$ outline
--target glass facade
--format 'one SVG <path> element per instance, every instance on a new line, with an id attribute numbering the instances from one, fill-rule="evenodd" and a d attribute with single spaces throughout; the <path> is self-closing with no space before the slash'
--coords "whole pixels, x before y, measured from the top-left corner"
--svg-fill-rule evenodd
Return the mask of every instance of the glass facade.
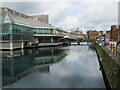
<path id="1" fill-rule="evenodd" d="M 0 26 L 2 29 L 1 33 L 0 31 L 0 36 L 1 40 L 5 41 L 9 41 L 10 39 L 10 33 L 11 35 L 10 30 L 10 25 L 8 24 L 3 24 L 5 25 L 0 25 Z"/>
<path id="2" fill-rule="evenodd" d="M 25 17 L 22 17 L 23 14 L 21 14 L 12 10 L 8 9 L 5 9 L 5 12 L 3 12 L 0 16 L 1 16 L 0 21 L 1 21 L 0 26 L 1 31 L 0 33 L 0 37 L 1 41 L 7 42 L 11 42 L 11 41 L 15 42 L 20 41 L 34 41 L 37 39 L 34 36 L 34 34 L 52 34 L 52 35 L 56 34 L 60 34 L 60 31 L 56 29 L 54 29 L 54 27 L 48 25 L 47 27 L 47 25 L 44 27 L 38 26 L 40 25 L 36 26 L 33 25 L 29 22 L 33 19 L 29 19 L 25 14 Z M 44 43 L 48 43 L 52 42 L 51 37 L 47 36 L 43 36 L 45 37 L 38 37 L 39 41 Z M 55 41 L 55 40 L 56 39 L 52 40 Z M 4 11 L 4 9 L 2 10 Z"/>
<path id="3" fill-rule="evenodd" d="M 41 28 L 37 29 L 39 28 L 34 28 L 33 30 L 35 35 L 36 34 L 54 34 L 54 29 Z"/>
<path id="4" fill-rule="evenodd" d="M 16 41 L 32 41 L 34 38 L 34 34 L 32 28 L 26 23 L 21 19 L 9 13 L 3 13 L 1 17 L 3 18 L 1 18 L 2 24 L 1 22 L 0 28 L 2 29 L 0 33 L 0 39 L 3 41 L 11 41 L 9 40 Z"/>
<path id="5" fill-rule="evenodd" d="M 25 26 L 18 25 L 14 24 L 3 24 L 2 27 L 2 34 L 1 32 L 0 36 L 3 41 L 9 41 L 10 39 L 10 35 L 12 35 L 12 37 L 13 41 L 24 40 L 28 41 L 29 39 L 30 41 L 33 40 L 33 32 L 32 28 Z"/>
<path id="6" fill-rule="evenodd" d="M 39 39 L 39 43 L 51 43 L 51 37 L 40 37 Z"/>
<path id="7" fill-rule="evenodd" d="M 24 41 L 28 40 L 26 41 L 32 41 L 33 39 L 33 32 L 32 28 L 24 26 L 17 25 L 13 24 L 15 25 L 12 25 L 12 28 L 13 40 L 26 40 Z"/>

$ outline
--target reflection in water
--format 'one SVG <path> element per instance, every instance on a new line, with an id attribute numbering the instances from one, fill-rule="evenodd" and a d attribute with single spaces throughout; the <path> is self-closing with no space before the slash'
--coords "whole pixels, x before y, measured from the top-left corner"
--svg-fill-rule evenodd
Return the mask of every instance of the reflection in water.
<path id="1" fill-rule="evenodd" d="M 89 45 L 89 50 L 94 51 L 92 52 L 96 52 L 95 47 L 93 45 Z"/>
<path id="2" fill-rule="evenodd" d="M 90 47 L 86 45 L 84 46 L 85 45 L 79 46 L 73 46 L 58 48 L 47 48 L 35 49 L 13 52 L 13 56 L 14 54 L 18 55 L 22 55 L 18 57 L 10 58 L 6 57 L 6 55 L 3 55 L 4 60 L 3 61 L 3 81 L 4 85 L 7 85 L 7 87 L 18 88 L 22 88 L 20 87 L 27 88 L 103 88 L 105 87 L 104 84 L 101 72 L 99 70 L 99 64 L 98 62 L 96 53 L 92 51 Z M 8 55 L 11 53 L 2 53 Z"/>
<path id="3" fill-rule="evenodd" d="M 17 81 L 19 79 L 23 77 L 27 74 L 35 71 L 44 72 L 50 72 L 50 64 L 56 63 L 63 59 L 67 54 L 67 49 L 66 51 L 61 49 L 58 49 L 54 48 L 56 49 L 50 48 L 51 49 L 47 48 L 42 48 L 44 49 L 38 49 L 24 50 L 8 52 L 3 52 L 2 54 L 3 60 L 2 64 L 3 68 L 2 70 L 3 78 L 2 83 L 3 81 L 3 86 L 6 85 L 10 84 Z M 11 55 L 12 52 L 13 57 L 9 57 L 9 58 L 7 57 Z M 15 55 L 19 57 L 14 57 Z"/>

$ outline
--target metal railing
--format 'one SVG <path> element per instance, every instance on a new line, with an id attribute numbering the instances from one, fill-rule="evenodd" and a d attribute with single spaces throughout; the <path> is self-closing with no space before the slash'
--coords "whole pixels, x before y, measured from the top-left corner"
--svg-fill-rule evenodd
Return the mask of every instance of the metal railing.
<path id="1" fill-rule="evenodd" d="M 101 47 L 113 57 L 118 59 L 119 61 L 120 59 L 120 53 L 118 53 L 118 51 L 113 48 L 114 47 L 110 48 L 109 45 L 100 45 L 100 43 L 98 43 Z"/>

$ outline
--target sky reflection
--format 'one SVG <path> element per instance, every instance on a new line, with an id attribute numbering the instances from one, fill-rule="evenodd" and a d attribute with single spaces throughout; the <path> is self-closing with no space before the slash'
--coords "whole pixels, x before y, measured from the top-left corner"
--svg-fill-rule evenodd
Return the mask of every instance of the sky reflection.
<path id="1" fill-rule="evenodd" d="M 69 52 L 67 56 L 64 59 L 57 63 L 49 65 L 49 72 L 41 72 L 40 70 L 38 71 L 33 72 L 25 76 L 21 79 L 14 83 L 9 86 L 10 87 L 19 88 L 23 87 L 24 88 L 59 88 L 105 88 L 103 78 L 101 73 L 99 69 L 99 64 L 98 62 L 96 53 L 90 50 L 89 51 L 89 47 L 85 45 L 86 46 L 73 46 L 60 48 L 58 49 L 65 50 L 69 50 Z"/>

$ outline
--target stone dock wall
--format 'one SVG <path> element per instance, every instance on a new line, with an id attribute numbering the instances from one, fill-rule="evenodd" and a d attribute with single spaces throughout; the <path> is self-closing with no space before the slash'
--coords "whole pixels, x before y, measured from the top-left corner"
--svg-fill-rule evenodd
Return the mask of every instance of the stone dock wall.
<path id="1" fill-rule="evenodd" d="M 107 84 L 107 88 L 111 87 L 109 88 L 114 89 L 120 90 L 120 57 L 119 53 L 116 57 L 116 54 L 113 54 L 109 49 L 104 46 L 100 46 L 98 43 L 94 42 L 91 43 L 94 45 L 94 46 L 96 50 L 98 57 L 99 63 L 100 61 L 100 66 L 103 68 L 101 69 L 103 74 L 105 74 L 103 76 L 105 80 L 105 81 Z"/>

